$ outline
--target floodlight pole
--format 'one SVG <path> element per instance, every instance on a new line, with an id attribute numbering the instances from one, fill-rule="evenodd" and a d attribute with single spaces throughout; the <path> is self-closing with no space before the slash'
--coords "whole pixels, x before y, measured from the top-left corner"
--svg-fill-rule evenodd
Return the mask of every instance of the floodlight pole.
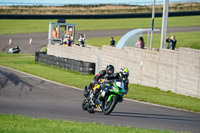
<path id="1" fill-rule="evenodd" d="M 167 26 L 168 12 L 168 8 L 169 0 L 164 0 L 163 9 L 162 24 L 161 38 L 160 49 L 162 49 L 166 47 L 165 45 L 166 43 L 165 39 L 166 40 Z"/>
<path id="2" fill-rule="evenodd" d="M 151 36 L 150 49 L 151 50 L 152 50 L 153 36 L 154 27 L 154 23 L 155 11 L 155 0 L 153 0 L 152 14 L 152 25 Z"/>

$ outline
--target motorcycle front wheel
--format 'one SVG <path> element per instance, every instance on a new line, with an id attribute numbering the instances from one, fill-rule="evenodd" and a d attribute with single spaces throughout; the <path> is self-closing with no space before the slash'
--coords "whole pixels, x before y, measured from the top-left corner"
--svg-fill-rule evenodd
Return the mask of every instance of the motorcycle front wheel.
<path id="1" fill-rule="evenodd" d="M 88 105 L 87 109 L 89 113 L 95 113 L 94 108 L 94 106 L 90 100 L 88 103 Z"/>
<path id="2" fill-rule="evenodd" d="M 85 98 L 82 103 L 82 109 L 86 111 L 87 111 L 88 103 L 88 102 Z"/>
<path id="3" fill-rule="evenodd" d="M 117 97 L 116 96 L 112 96 L 111 100 L 109 102 L 108 100 L 109 96 L 108 95 L 105 99 L 105 101 L 102 108 L 103 112 L 105 115 L 109 115 L 113 110 L 114 109 L 116 104 L 117 104 Z"/>

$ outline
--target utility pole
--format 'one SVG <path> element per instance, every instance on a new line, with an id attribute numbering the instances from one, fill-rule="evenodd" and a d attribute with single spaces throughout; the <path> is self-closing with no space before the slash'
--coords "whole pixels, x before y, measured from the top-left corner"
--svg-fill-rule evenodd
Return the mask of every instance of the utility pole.
<path id="1" fill-rule="evenodd" d="M 154 23 L 155 11 L 155 0 L 153 0 L 152 14 L 152 25 L 151 36 L 150 49 L 151 50 L 152 50 L 153 36 L 154 27 Z"/>
<path id="2" fill-rule="evenodd" d="M 168 12 L 168 8 L 169 0 L 164 0 L 163 6 L 163 10 L 162 23 L 161 39 L 160 48 L 161 49 L 162 49 L 166 47 L 166 45 L 165 47 L 166 41 L 164 40 L 166 40 L 167 26 Z"/>

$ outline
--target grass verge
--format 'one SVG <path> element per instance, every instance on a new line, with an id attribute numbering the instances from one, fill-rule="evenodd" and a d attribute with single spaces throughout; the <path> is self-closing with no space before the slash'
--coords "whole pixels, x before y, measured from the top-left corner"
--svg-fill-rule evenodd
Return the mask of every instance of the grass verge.
<path id="1" fill-rule="evenodd" d="M 187 47 L 196 49 L 200 49 L 200 40 L 199 42 L 200 31 L 195 31 L 197 32 L 189 32 L 173 33 L 169 33 L 166 35 L 170 38 L 171 35 L 175 35 L 176 36 L 177 44 L 176 48 L 183 47 Z M 110 37 L 105 37 L 103 38 L 99 38 L 87 39 L 86 42 L 88 45 L 98 46 L 96 47 L 102 47 L 102 45 L 109 45 Z M 159 49 L 160 47 L 161 34 L 154 34 L 153 39 L 153 48 L 155 48 Z M 144 37 L 145 45 L 147 45 L 147 35 L 145 34 L 142 36 Z M 118 37 L 115 37 L 116 45 L 119 40 L 120 40 L 121 36 L 116 36 Z M 166 42 L 166 46 L 168 45 Z M 150 45 L 150 42 L 149 43 Z"/>
<path id="2" fill-rule="evenodd" d="M 132 18 L 128 19 L 76 19 L 66 20 L 66 23 L 71 23 L 76 24 L 76 29 L 77 31 L 84 30 L 95 30 L 116 29 L 125 29 L 146 28 L 151 28 L 152 24 L 151 25 L 152 21 L 151 18 Z M 45 20 L 35 20 L 27 19 L 29 20 L 17 19 L 13 19 L 15 20 L 9 19 L 0 19 L 0 23 L 1 27 L 0 30 L 0 34 L 10 34 L 23 33 L 44 32 L 48 32 L 49 21 L 50 22 L 55 22 L 58 21 L 53 19 Z M 168 20 L 168 27 L 179 27 L 196 26 L 200 26 L 200 16 L 186 16 L 182 17 L 169 17 Z M 161 27 L 162 23 L 162 19 L 161 17 L 159 18 L 155 18 L 155 26 L 153 27 Z"/>
<path id="3" fill-rule="evenodd" d="M 104 124 L 98 123 L 83 123 L 71 121 L 57 120 L 46 119 L 38 118 L 34 118 L 22 116 L 0 114 L 0 132 L 3 133 L 52 133 L 101 133 L 128 133 L 176 133 L 172 131 L 157 130 L 153 129 L 141 129 L 128 127 L 114 126 L 109 126 Z"/>
<path id="4" fill-rule="evenodd" d="M 93 78 L 94 75 L 82 75 L 75 72 L 70 71 L 58 68 L 52 67 L 39 63 L 35 62 L 33 56 L 29 54 L 12 54 L 0 53 L 0 65 L 6 66 L 35 75 L 54 81 L 62 83 L 68 85 L 74 86 L 79 88 L 83 88 L 83 86 L 88 84 Z M 187 110 L 191 111 L 200 112 L 200 99 L 196 98 L 192 98 L 192 97 L 175 94 L 171 92 L 166 92 L 162 91 L 157 88 L 148 87 L 132 84 L 130 84 L 129 89 L 130 87 L 128 95 L 125 95 L 126 98 L 134 99 L 136 100 L 168 106 Z"/>

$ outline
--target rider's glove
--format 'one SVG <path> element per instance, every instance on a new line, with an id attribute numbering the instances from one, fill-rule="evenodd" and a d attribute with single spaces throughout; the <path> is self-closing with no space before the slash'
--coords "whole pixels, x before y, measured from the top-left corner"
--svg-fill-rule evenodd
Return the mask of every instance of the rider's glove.
<path id="1" fill-rule="evenodd" d="M 109 81 L 106 77 L 104 80 L 105 83 L 108 83 Z"/>

